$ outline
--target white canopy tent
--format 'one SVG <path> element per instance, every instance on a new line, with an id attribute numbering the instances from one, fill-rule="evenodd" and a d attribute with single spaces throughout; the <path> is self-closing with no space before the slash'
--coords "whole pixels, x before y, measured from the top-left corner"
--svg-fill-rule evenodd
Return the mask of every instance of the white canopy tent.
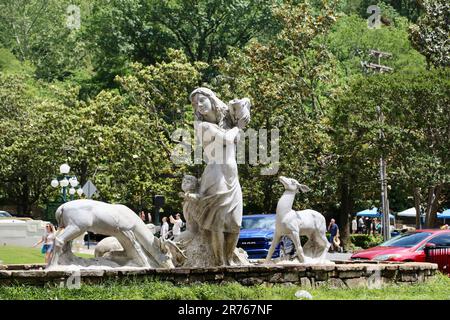
<path id="1" fill-rule="evenodd" d="M 415 207 L 411 207 L 413 208 L 410 208 L 401 212 L 397 213 L 397 216 L 400 217 L 416 217 L 416 211 Z"/>

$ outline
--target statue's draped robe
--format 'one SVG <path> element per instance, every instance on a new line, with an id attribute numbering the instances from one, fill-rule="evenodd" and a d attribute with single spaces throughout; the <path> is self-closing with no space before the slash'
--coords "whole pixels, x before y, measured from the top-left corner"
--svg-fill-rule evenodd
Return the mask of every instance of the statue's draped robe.
<path id="1" fill-rule="evenodd" d="M 208 163 L 202 175 L 200 182 L 200 198 L 193 214 L 194 219 L 202 229 L 214 232 L 239 233 L 242 220 L 242 214 L 243 210 L 242 203 L 242 192 L 238 177 L 238 172 L 235 157 L 235 142 L 227 142 L 227 146 L 223 145 L 223 153 L 225 157 L 224 161 L 218 163 L 207 158 Z M 211 125 L 225 133 L 225 129 L 219 129 L 217 125 L 208 123 L 203 126 L 206 131 Z M 211 143 L 223 143 L 219 138 L 216 142 L 214 139 L 210 141 L 204 141 L 205 148 Z"/>

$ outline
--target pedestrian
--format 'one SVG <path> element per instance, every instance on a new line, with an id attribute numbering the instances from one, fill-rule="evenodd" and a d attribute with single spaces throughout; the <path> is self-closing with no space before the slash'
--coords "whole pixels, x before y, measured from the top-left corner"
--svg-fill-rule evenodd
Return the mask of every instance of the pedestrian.
<path id="1" fill-rule="evenodd" d="M 376 235 L 376 230 L 377 220 L 378 219 L 374 218 L 372 220 L 371 218 L 370 230 L 370 234 L 375 235 Z"/>
<path id="2" fill-rule="evenodd" d="M 358 221 L 358 233 L 362 234 L 363 232 L 364 234 L 364 220 L 362 216 L 361 216 Z"/>
<path id="3" fill-rule="evenodd" d="M 376 231 L 378 234 L 382 234 L 382 228 L 381 219 L 380 221 L 376 220 L 377 221 L 376 226 Z M 390 227 L 390 231 L 391 233 L 391 229 Z"/>
<path id="4" fill-rule="evenodd" d="M 338 244 L 336 249 L 336 246 L 337 241 L 334 240 L 339 240 L 334 238 L 339 238 L 339 230 L 338 226 L 335 222 L 335 219 L 331 219 L 330 223 L 328 227 L 328 231 L 330 232 L 330 236 L 329 241 L 331 244 L 331 249 L 334 253 L 334 251 L 339 249 L 339 245 Z"/>
<path id="5" fill-rule="evenodd" d="M 352 234 L 356 234 L 358 230 L 358 223 L 356 217 L 354 217 L 353 221 L 352 219 L 352 224 L 351 226 L 352 230 Z"/>
<path id="6" fill-rule="evenodd" d="M 169 217 L 171 225 L 172 223 L 173 225 L 172 231 L 173 237 L 174 239 L 181 234 L 181 229 L 183 225 L 183 222 L 179 213 L 177 213 L 174 220 L 172 215 Z"/>
<path id="7" fill-rule="evenodd" d="M 146 216 L 144 211 L 142 210 L 140 213 L 140 217 L 143 222 L 145 223 L 146 221 Z"/>
<path id="8" fill-rule="evenodd" d="M 370 234 L 370 230 L 371 222 L 369 218 L 367 217 L 365 218 L 365 222 L 364 226 L 365 228 L 364 233 L 366 234 Z"/>
<path id="9" fill-rule="evenodd" d="M 163 217 L 162 220 L 162 224 L 160 234 L 160 238 L 165 240 L 169 238 L 169 225 L 167 221 L 167 217 Z"/>
<path id="10" fill-rule="evenodd" d="M 148 212 L 147 215 L 148 219 L 148 223 L 152 223 L 152 217 L 150 212 Z"/>
<path id="11" fill-rule="evenodd" d="M 51 261 L 54 246 L 55 234 L 55 230 L 54 226 L 50 223 L 47 223 L 45 231 L 43 237 L 36 243 L 32 246 L 34 247 L 42 243 L 43 243 L 43 245 L 41 249 L 41 253 L 46 255 L 45 256 L 45 263 L 47 264 Z"/>

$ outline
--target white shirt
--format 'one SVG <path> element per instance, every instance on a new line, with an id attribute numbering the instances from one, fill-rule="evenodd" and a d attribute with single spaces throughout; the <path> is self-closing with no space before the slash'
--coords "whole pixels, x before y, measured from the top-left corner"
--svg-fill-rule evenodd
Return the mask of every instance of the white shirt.
<path id="1" fill-rule="evenodd" d="M 176 220 L 175 219 L 174 225 L 172 231 L 174 236 L 180 235 L 181 231 L 181 228 L 183 224 L 183 221 L 180 219 Z"/>
<path id="2" fill-rule="evenodd" d="M 352 230 L 357 230 L 357 221 L 356 220 L 352 220 Z"/>
<path id="3" fill-rule="evenodd" d="M 47 235 L 45 237 L 45 244 L 53 244 L 53 243 L 55 239 L 55 235 L 52 231 L 51 233 L 47 233 Z"/>
<path id="4" fill-rule="evenodd" d="M 161 227 L 160 237 L 163 239 L 167 239 L 169 228 L 169 226 L 167 222 L 163 222 L 162 226 Z"/>
<path id="5" fill-rule="evenodd" d="M 361 217 L 359 220 L 359 226 L 362 227 L 364 226 L 364 221 Z"/>

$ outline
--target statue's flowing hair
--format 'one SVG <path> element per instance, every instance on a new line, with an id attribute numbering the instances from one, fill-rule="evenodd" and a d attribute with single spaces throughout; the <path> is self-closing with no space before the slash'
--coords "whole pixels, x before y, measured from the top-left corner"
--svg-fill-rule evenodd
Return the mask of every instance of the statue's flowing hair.
<path id="1" fill-rule="evenodd" d="M 201 94 L 205 96 L 210 100 L 213 112 L 215 112 L 217 121 L 217 125 L 221 128 L 227 129 L 231 128 L 229 116 L 229 109 L 227 105 L 217 97 L 213 91 L 205 87 L 201 87 L 196 89 L 191 93 L 189 98 L 191 102 L 194 106 L 194 110 L 195 120 L 200 121 L 204 121 L 203 117 L 197 109 L 196 103 L 194 101 L 195 95 Z"/>

